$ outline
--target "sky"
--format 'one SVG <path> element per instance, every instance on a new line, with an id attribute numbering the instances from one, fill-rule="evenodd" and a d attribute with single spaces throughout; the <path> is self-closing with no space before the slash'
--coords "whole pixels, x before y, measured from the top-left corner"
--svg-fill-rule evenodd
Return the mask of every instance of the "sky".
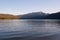
<path id="1" fill-rule="evenodd" d="M 60 11 L 60 0 L 0 0 L 0 13 L 12 14 L 17 15 L 22 15 L 27 13 L 36 12 L 42 11 L 43 12 L 48 13 L 52 13 Z"/>

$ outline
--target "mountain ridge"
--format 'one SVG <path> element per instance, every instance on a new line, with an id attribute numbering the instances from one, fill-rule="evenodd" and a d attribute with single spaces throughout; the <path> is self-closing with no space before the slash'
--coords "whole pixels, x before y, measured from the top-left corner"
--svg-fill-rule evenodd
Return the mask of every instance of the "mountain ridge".
<path id="1" fill-rule="evenodd" d="M 20 19 L 60 19 L 60 12 L 56 12 L 56 13 L 49 14 L 42 12 L 33 12 L 31 13 L 30 13 L 23 15 L 20 16 Z"/>
<path id="2" fill-rule="evenodd" d="M 49 14 L 42 12 L 34 12 L 30 13 L 22 15 L 17 15 L 5 14 L 1 14 L 0 12 L 0 19 L 60 19 L 60 12 L 56 12 L 56 13 Z"/>

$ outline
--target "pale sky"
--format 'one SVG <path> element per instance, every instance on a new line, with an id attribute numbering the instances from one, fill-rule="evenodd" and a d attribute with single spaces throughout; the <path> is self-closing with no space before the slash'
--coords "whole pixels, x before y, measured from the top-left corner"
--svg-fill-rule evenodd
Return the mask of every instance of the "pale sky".
<path id="1" fill-rule="evenodd" d="M 52 13 L 60 11 L 60 0 L 0 0 L 0 13 L 4 13 L 13 14 L 17 15 L 15 14 L 20 15 L 32 12 L 36 12 L 41 11 L 47 13 Z"/>

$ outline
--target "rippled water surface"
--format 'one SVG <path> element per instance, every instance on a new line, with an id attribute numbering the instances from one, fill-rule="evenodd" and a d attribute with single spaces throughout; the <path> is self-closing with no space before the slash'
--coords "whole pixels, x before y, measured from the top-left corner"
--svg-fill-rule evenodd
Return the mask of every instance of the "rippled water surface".
<path id="1" fill-rule="evenodd" d="M 49 19 L 44 20 L 32 19 L 23 19 L 25 20 L 22 19 L 20 20 L 0 20 L 0 40 L 60 40 L 60 20 L 47 20 Z"/>

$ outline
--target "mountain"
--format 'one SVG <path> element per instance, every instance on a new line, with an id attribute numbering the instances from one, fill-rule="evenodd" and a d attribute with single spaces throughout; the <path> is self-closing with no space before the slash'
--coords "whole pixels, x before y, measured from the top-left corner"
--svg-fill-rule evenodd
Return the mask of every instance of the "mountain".
<path id="1" fill-rule="evenodd" d="M 15 15 L 7 14 L 0 14 L 0 19 L 18 19 L 19 17 Z"/>
<path id="2" fill-rule="evenodd" d="M 60 19 L 60 12 L 53 13 L 49 14 L 42 12 L 34 12 L 30 13 L 22 15 L 17 15 L 5 14 L 0 13 L 0 19 Z"/>
<path id="3" fill-rule="evenodd" d="M 57 13 L 53 13 L 46 16 L 47 19 L 60 19 L 60 12 L 55 12 Z"/>
<path id="4" fill-rule="evenodd" d="M 42 12 L 34 12 L 30 13 L 23 15 L 20 16 L 21 19 L 45 19 L 45 16 L 47 16 L 47 14 Z"/>
<path id="5" fill-rule="evenodd" d="M 24 15 L 20 15 L 20 19 L 60 19 L 60 12 L 53 13 L 49 14 L 41 12 L 31 12 L 33 13 L 29 13 Z"/>

